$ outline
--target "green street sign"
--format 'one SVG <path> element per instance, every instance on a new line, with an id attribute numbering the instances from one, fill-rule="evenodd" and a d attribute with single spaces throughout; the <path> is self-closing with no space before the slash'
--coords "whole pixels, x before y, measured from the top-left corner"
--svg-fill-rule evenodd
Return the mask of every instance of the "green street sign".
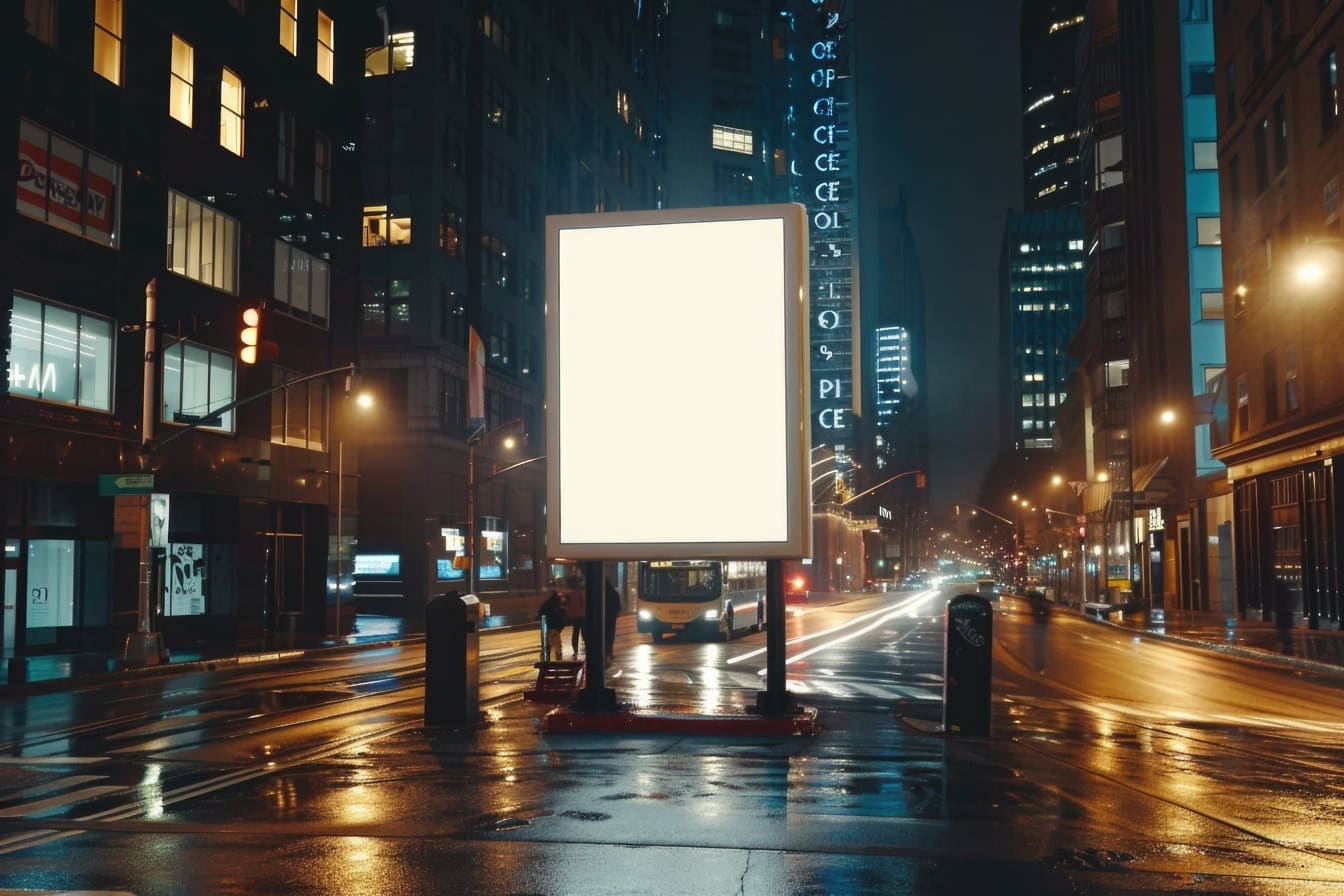
<path id="1" fill-rule="evenodd" d="M 99 474 L 99 495 L 104 497 L 109 496 L 149 494 L 154 490 L 154 474 L 114 474 Z"/>

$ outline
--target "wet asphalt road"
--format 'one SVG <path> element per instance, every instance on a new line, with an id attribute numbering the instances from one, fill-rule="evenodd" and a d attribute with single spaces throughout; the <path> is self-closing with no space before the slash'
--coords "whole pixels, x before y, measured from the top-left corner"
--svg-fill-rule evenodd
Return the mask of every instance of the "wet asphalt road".
<path id="1" fill-rule="evenodd" d="M 0 703 L 0 887 L 178 893 L 897 893 L 1344 892 L 1341 680 L 1156 641 L 1061 612 L 1042 624 L 1008 598 L 996 614 L 994 736 L 948 739 L 926 732 L 940 714 L 943 594 L 908 592 L 868 596 L 793 613 L 788 621 L 790 690 L 820 710 L 825 732 L 814 738 L 543 736 L 536 729 L 542 708 L 514 697 L 532 678 L 536 632 L 492 633 L 483 640 L 482 691 L 488 723 L 468 730 L 427 732 L 420 726 L 422 653 L 414 646 L 335 655 L 307 666 L 192 674 Z M 708 712 L 750 701 L 765 666 L 763 634 L 724 644 L 642 642 L 622 617 L 612 686 L 630 704 Z"/>

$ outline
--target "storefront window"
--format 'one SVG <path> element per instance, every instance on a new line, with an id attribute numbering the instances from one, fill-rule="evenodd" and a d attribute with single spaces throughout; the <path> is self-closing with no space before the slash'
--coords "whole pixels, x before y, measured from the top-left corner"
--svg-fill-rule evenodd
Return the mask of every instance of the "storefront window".
<path id="1" fill-rule="evenodd" d="M 10 349 L 8 357 L 8 392 L 13 395 L 107 411 L 111 410 L 112 374 L 112 321 L 21 295 L 13 295 L 10 317 Z"/>
<path id="2" fill-rule="evenodd" d="M 31 629 L 53 628 L 73 625 L 74 610 L 75 560 L 75 540 L 31 540 L 29 544 L 27 564 L 27 593 L 26 628 Z"/>
<path id="3" fill-rule="evenodd" d="M 110 247 L 117 247 L 116 223 L 119 173 L 119 165 L 111 160 L 63 138 L 27 120 L 20 120 L 20 132 L 16 208 L 19 213 Z"/>
<path id="4" fill-rule="evenodd" d="M 164 611 L 169 616 L 203 615 L 205 611 L 204 588 L 206 572 L 206 554 L 203 544 L 185 544 L 169 543 L 167 551 L 165 577 Z"/>

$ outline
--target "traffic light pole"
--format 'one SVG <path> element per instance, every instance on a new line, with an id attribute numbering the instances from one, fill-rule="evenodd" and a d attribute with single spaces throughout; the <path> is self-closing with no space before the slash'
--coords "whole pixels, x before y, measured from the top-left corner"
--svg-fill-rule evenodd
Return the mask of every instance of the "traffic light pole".
<path id="1" fill-rule="evenodd" d="M 164 659 L 161 633 L 153 631 L 153 576 L 149 525 L 151 494 L 140 495 L 138 538 L 139 560 L 139 581 L 137 615 L 137 631 L 126 636 L 123 659 L 129 666 L 156 666 Z M 141 459 L 146 465 L 152 449 L 156 406 L 155 393 L 157 354 L 157 278 L 151 278 L 145 286 L 145 314 L 143 327 L 144 349 L 144 369 L 142 390 Z"/>

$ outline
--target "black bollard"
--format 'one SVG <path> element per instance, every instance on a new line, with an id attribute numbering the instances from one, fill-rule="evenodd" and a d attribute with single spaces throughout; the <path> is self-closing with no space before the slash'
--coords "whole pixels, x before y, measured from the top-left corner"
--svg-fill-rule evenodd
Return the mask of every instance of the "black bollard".
<path id="1" fill-rule="evenodd" d="M 946 614 L 946 640 L 944 670 L 944 733 L 988 737 L 990 730 L 993 613 L 990 601 L 977 595 L 964 594 L 954 597 L 948 604 Z"/>

